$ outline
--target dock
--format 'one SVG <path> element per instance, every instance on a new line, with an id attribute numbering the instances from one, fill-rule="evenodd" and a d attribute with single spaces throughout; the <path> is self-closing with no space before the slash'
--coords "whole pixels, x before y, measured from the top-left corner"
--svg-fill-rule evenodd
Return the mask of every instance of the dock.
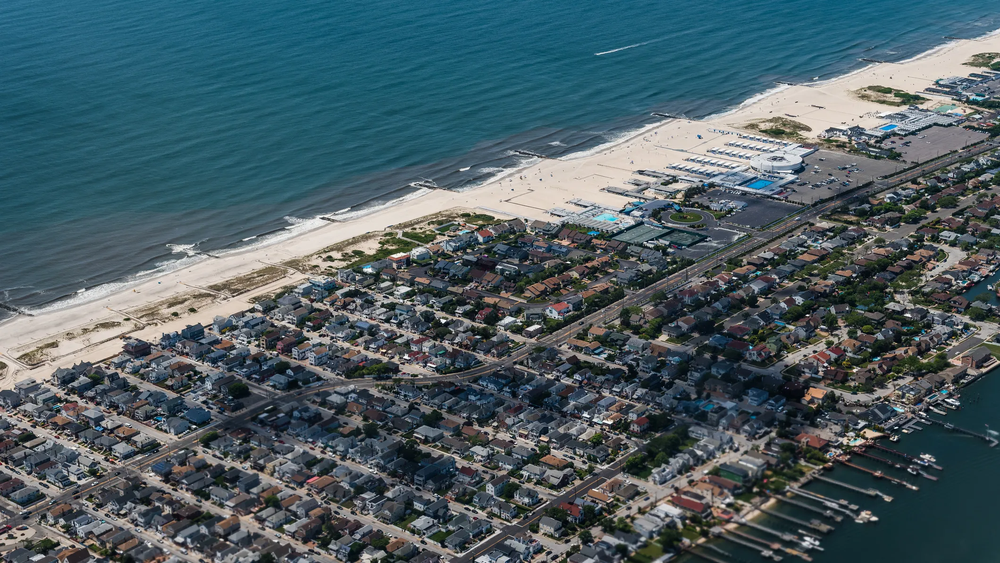
<path id="1" fill-rule="evenodd" d="M 870 442 L 868 446 L 879 450 L 888 453 L 901 457 L 909 462 L 924 465 L 943 472 L 943 468 L 935 464 L 928 463 L 916 457 L 881 445 L 875 442 Z M 923 420 L 929 420 L 928 418 Z"/>
<path id="2" fill-rule="evenodd" d="M 944 426 L 946 429 L 978 438 L 988 443 L 990 447 L 996 447 L 998 440 L 986 434 L 978 433 L 973 431 L 958 427 L 953 424 L 947 423 L 925 416 L 923 420 L 937 425 Z"/>
<path id="3" fill-rule="evenodd" d="M 862 488 L 829 478 L 822 475 L 816 475 L 813 477 L 818 480 L 845 488 L 852 491 L 872 497 L 879 496 L 879 492 L 873 488 Z"/>
<path id="4" fill-rule="evenodd" d="M 765 514 L 792 522 L 798 525 L 808 527 L 821 532 L 826 533 L 833 531 L 833 527 L 814 519 L 808 522 L 791 516 L 768 509 L 766 509 L 759 505 L 754 505 L 756 509 Z"/>
<path id="5" fill-rule="evenodd" d="M 696 551 L 693 546 L 686 551 L 692 554 L 713 563 L 728 563 L 725 559 L 721 559 L 707 554 L 700 551 Z M 721 554 L 722 555 L 728 557 L 732 557 L 730 554 L 717 547 L 706 544 L 699 544 L 699 546 Z"/>
<path id="6" fill-rule="evenodd" d="M 869 469 L 852 463 L 844 459 L 834 458 L 840 463 L 844 465 L 869 474 L 878 479 L 884 479 L 888 481 L 905 487 L 915 491 L 920 489 L 917 486 L 902 480 L 886 475 L 880 471 L 874 471 Z"/>
<path id="7" fill-rule="evenodd" d="M 790 533 L 777 530 L 751 521 L 741 517 L 737 517 L 734 522 L 762 532 L 768 533 L 788 542 L 797 541 L 798 538 L 794 535 Z"/>
<path id="8" fill-rule="evenodd" d="M 786 547 L 777 542 L 769 545 L 775 551 L 782 551 L 791 556 L 798 557 L 808 562 L 812 561 L 812 557 L 805 553 L 792 548 Z M 760 542 L 766 544 L 768 543 L 761 538 L 735 530 L 725 530 L 729 533 L 735 534 L 739 537 L 752 541 Z"/>
<path id="9" fill-rule="evenodd" d="M 807 491 L 797 488 L 789 487 L 789 491 L 799 495 L 825 504 L 828 503 L 839 506 L 842 511 L 845 507 L 851 510 L 858 510 L 858 506 L 847 502 L 846 500 L 838 500 L 830 498 L 820 494 Z"/>
<path id="10" fill-rule="evenodd" d="M 923 477 L 929 480 L 933 481 L 937 481 L 938 477 L 935 476 L 923 471 L 919 471 L 919 474 Z"/>
<path id="11" fill-rule="evenodd" d="M 890 460 L 869 454 L 864 451 L 864 448 L 858 448 L 853 451 L 853 455 L 857 455 L 877 462 L 882 463 L 894 468 L 899 469 L 906 469 L 902 464 L 894 462 Z"/>
<path id="12" fill-rule="evenodd" d="M 842 517 L 832 512 L 832 510 L 827 509 L 825 510 L 807 503 L 803 502 L 780 495 L 772 495 L 772 498 L 784 503 L 817 513 L 834 520 L 836 522 L 840 522 Z"/>
<path id="13" fill-rule="evenodd" d="M 815 478 L 822 481 L 842 487 L 847 489 L 874 497 L 879 497 L 888 502 L 893 501 L 892 497 L 883 493 L 877 489 L 873 488 L 865 488 L 859 487 L 817 474 Z M 857 510 L 857 506 L 852 505 L 854 510 Z"/>
<path id="14" fill-rule="evenodd" d="M 720 531 L 716 537 L 726 540 L 755 551 L 759 552 L 762 557 L 774 559 L 776 561 L 781 561 L 782 557 L 773 552 L 775 549 L 779 549 L 780 545 L 775 544 L 774 546 L 768 545 L 764 547 L 738 537 L 730 531 Z"/>

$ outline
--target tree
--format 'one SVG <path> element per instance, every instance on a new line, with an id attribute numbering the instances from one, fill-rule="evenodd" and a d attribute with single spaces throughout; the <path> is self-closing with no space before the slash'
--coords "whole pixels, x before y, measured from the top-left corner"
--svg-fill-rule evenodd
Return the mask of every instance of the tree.
<path id="1" fill-rule="evenodd" d="M 288 361 L 279 361 L 274 365 L 274 369 L 275 373 L 284 374 L 289 368 L 290 370 L 291 365 Z"/>
<path id="2" fill-rule="evenodd" d="M 584 544 L 588 544 L 592 543 L 593 539 L 593 534 L 588 530 L 583 530 L 578 535 L 580 542 Z"/>
<path id="3" fill-rule="evenodd" d="M 206 446 L 215 440 L 219 438 L 219 433 L 215 431 L 210 431 L 201 437 L 199 440 L 202 446 Z"/>
<path id="4" fill-rule="evenodd" d="M 366 438 L 376 438 L 379 434 L 379 425 L 374 422 L 369 422 L 362 425 L 362 430 Z"/>
<path id="5" fill-rule="evenodd" d="M 236 382 L 228 386 L 228 391 L 230 396 L 236 399 L 244 398 L 250 396 L 250 391 L 249 387 L 244 383 L 240 382 Z"/>
<path id="6" fill-rule="evenodd" d="M 443 414 L 438 410 L 435 409 L 428 413 L 422 416 L 422 420 L 423 424 L 432 427 L 436 427 L 444 418 Z"/>
<path id="7" fill-rule="evenodd" d="M 604 436 L 602 433 L 598 433 L 589 438 L 589 443 L 595 447 L 601 445 L 604 441 Z"/>
<path id="8" fill-rule="evenodd" d="M 276 508 L 280 507 L 280 499 L 275 495 L 270 495 L 265 497 L 264 501 L 265 507 Z"/>
<path id="9" fill-rule="evenodd" d="M 627 459 L 624 466 L 625 471 L 632 474 L 638 474 L 645 466 L 645 456 L 642 454 L 635 454 Z"/>

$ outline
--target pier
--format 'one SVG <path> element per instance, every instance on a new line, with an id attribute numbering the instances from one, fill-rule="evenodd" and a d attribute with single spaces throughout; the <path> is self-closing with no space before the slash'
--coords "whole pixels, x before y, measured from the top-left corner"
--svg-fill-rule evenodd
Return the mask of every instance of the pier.
<path id="1" fill-rule="evenodd" d="M 766 509 L 759 505 L 754 505 L 756 509 L 765 514 L 792 522 L 798 525 L 808 527 L 824 533 L 832 532 L 834 528 L 815 519 L 809 522 L 784 514 L 768 509 Z"/>
<path id="2" fill-rule="evenodd" d="M 922 419 L 931 423 L 942 426 L 950 430 L 978 438 L 988 443 L 990 447 L 996 447 L 998 440 L 988 435 L 961 428 L 949 423 L 945 423 L 926 416 Z"/>
<path id="3" fill-rule="evenodd" d="M 847 502 L 846 500 L 836 500 L 817 493 L 815 493 L 797 488 L 789 487 L 789 491 L 799 495 L 822 503 L 835 505 L 841 510 L 845 508 L 852 510 L 858 510 L 858 506 Z"/>
<path id="4" fill-rule="evenodd" d="M 910 462 L 928 466 L 934 469 L 941 471 L 944 469 L 936 464 L 932 464 L 906 453 L 882 446 L 875 442 L 870 442 L 867 446 L 901 457 Z"/>
<path id="5" fill-rule="evenodd" d="M 780 549 L 780 545 L 776 544 L 764 547 L 740 538 L 728 531 L 719 530 L 717 537 L 758 552 L 765 558 L 771 558 L 777 561 L 782 561 L 782 556 L 775 554 L 773 550 Z"/>
<path id="6" fill-rule="evenodd" d="M 788 498 L 782 495 L 772 495 L 772 498 L 781 502 L 820 514 L 837 522 L 841 521 L 842 517 L 834 513 L 830 509 L 825 510 L 807 503 Z"/>
<path id="7" fill-rule="evenodd" d="M 877 489 L 873 488 L 865 488 L 859 487 L 817 474 L 815 478 L 822 481 L 839 486 L 863 494 L 874 497 L 877 496 L 888 502 L 893 501 L 892 497 L 883 493 Z M 857 505 L 851 505 L 853 510 L 857 510 Z"/>
<path id="8" fill-rule="evenodd" d="M 781 544 L 776 542 L 777 543 L 770 544 L 772 549 L 775 551 L 782 551 L 789 555 L 801 558 L 802 559 L 807 562 L 812 561 L 811 557 L 805 553 L 792 548 L 785 547 Z M 744 538 L 750 541 L 755 541 L 767 544 L 766 540 L 735 530 L 726 530 L 726 532 L 734 534 L 739 537 Z"/>
<path id="9" fill-rule="evenodd" d="M 894 462 L 887 459 L 872 455 L 865 452 L 863 448 L 860 448 L 853 451 L 853 454 L 862 457 L 873 460 L 877 462 L 882 463 L 894 468 L 899 469 L 904 469 L 903 465 L 899 463 Z"/>
<path id="10" fill-rule="evenodd" d="M 692 554 L 713 563 L 727 563 L 727 561 L 707 554 L 700 551 L 696 551 L 693 546 L 686 551 Z M 703 547 L 727 557 L 732 557 L 730 554 L 717 547 L 707 544 L 699 544 L 699 547 Z"/>
<path id="11" fill-rule="evenodd" d="M 912 490 L 919 490 L 919 487 L 905 481 L 886 475 L 880 471 L 874 471 L 852 463 L 844 459 L 836 458 L 838 462 L 844 465 L 869 474 L 876 478 L 883 479 L 908 488 Z"/>
<path id="12" fill-rule="evenodd" d="M 792 542 L 798 539 L 795 535 L 787 532 L 783 532 L 748 520 L 738 516 L 734 521 L 741 525 L 743 525 L 753 529 L 774 535 L 784 541 Z"/>

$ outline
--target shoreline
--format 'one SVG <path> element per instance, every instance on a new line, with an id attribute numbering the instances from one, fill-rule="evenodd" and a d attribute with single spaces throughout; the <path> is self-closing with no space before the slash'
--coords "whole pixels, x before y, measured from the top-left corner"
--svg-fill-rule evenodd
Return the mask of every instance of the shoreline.
<path id="1" fill-rule="evenodd" d="M 569 199 L 580 198 L 620 208 L 626 198 L 602 191 L 604 187 L 624 184 L 637 168 L 658 169 L 718 140 L 722 136 L 709 131 L 719 128 L 738 129 L 749 122 L 795 114 L 794 119 L 811 127 L 810 137 L 830 126 L 845 124 L 872 125 L 879 120 L 870 114 L 892 111 L 893 107 L 857 99 L 851 92 L 865 86 L 878 84 L 917 93 L 937 78 L 971 72 L 974 68 L 961 65 L 973 54 L 1000 50 L 1000 30 L 994 30 L 978 38 L 950 41 L 900 63 L 874 63 L 829 80 L 792 85 L 779 85 L 741 102 L 734 108 L 696 120 L 675 118 L 647 124 L 600 145 L 552 159 L 527 159 L 524 166 L 502 169 L 481 185 L 453 190 L 420 190 L 361 209 L 347 209 L 300 220 L 282 229 L 244 239 L 249 245 L 198 254 L 196 247 L 175 249 L 185 256 L 151 271 L 141 272 L 63 298 L 35 308 L 35 316 L 16 315 L 0 322 L 0 356 L 14 360 L 19 356 L 11 351 L 57 336 L 71 327 L 115 319 L 120 325 L 127 312 L 229 280 L 269 266 L 307 259 L 338 243 L 424 217 L 460 208 L 488 213 L 499 218 L 516 217 L 545 220 L 547 209 L 563 206 Z M 204 322 L 209 312 L 219 314 L 247 306 L 248 299 L 271 284 L 199 308 L 198 319 Z M 156 334 L 192 320 L 183 315 L 153 327 Z M 285 286 L 306 275 L 285 266 L 286 274 L 278 280 Z M 338 214 L 351 218 L 336 222 Z M 932 102 L 947 101 L 932 97 Z"/>

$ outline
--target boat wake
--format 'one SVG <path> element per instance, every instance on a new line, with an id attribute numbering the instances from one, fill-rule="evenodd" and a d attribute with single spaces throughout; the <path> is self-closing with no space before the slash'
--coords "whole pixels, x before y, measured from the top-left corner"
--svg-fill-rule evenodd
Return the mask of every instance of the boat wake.
<path id="1" fill-rule="evenodd" d="M 595 53 L 595 56 L 601 56 L 610 54 L 630 49 L 647 45 L 659 42 L 664 40 L 669 37 L 663 37 L 661 38 L 655 39 L 622 47 L 606 51 Z"/>

